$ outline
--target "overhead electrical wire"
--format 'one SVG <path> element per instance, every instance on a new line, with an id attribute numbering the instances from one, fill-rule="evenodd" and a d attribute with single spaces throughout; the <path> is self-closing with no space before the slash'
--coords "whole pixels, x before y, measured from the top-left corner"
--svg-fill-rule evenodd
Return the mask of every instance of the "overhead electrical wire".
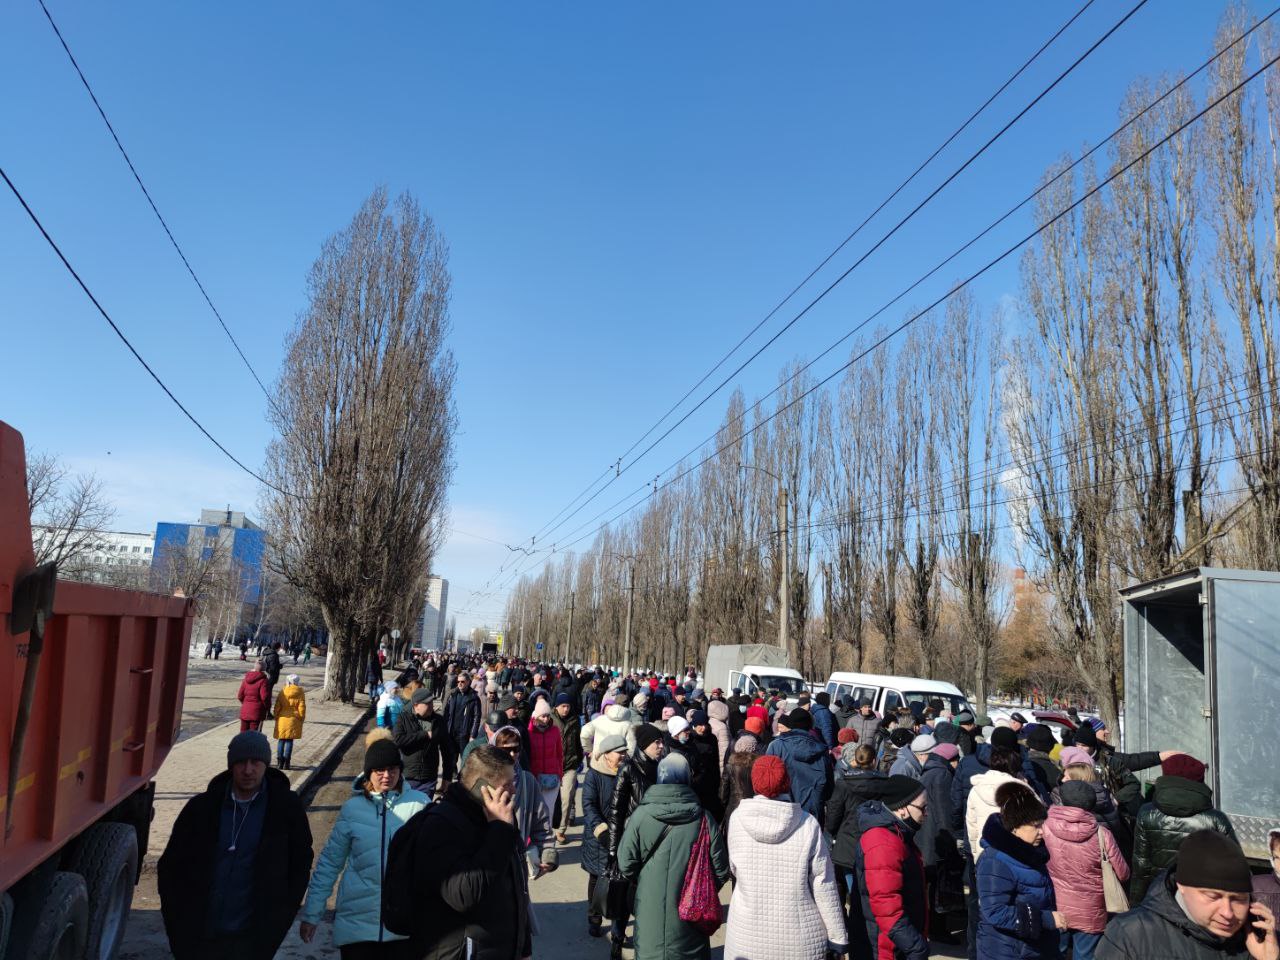
<path id="1" fill-rule="evenodd" d="M 70 262 L 6 172 L 0 166 L 0 177 L 4 182 L 55 254 L 117 337 L 170 400 L 193 425 L 233 464 L 268 488 L 286 496 L 292 496 L 249 467 L 228 450 L 187 408 L 142 356 L 105 309 Z"/>
<path id="2" fill-rule="evenodd" d="M 562 524 L 602 493 L 618 478 L 633 467 L 690 418 L 824 299 L 990 148 L 1144 6 L 1149 0 L 1140 0 L 1008 121 L 869 248 L 730 373 L 628 463 L 619 465 L 612 478 L 560 522 Z"/>
<path id="3" fill-rule="evenodd" d="M 1198 110 L 1136 156 L 1126 162 L 1048 220 L 948 290 L 944 295 L 910 316 L 807 390 L 735 437 L 733 441 L 715 450 L 692 466 L 681 471 L 661 484 L 654 482 L 653 491 L 629 506 L 619 514 L 583 536 L 563 545 L 557 545 L 555 552 L 570 548 L 604 529 L 658 492 L 709 462 L 730 446 L 761 428 L 791 407 L 800 402 L 884 344 L 962 289 L 1006 259 L 1041 233 L 1061 220 L 1142 161 L 1280 61 L 1279 54 L 1268 60 L 1228 90 Z"/>
<path id="4" fill-rule="evenodd" d="M 232 346 L 270 404 L 275 408 L 275 400 L 231 331 L 193 267 L 141 177 L 136 167 L 62 33 L 43 0 L 37 0 L 46 18 L 126 164 L 173 247 Z"/>
<path id="5" fill-rule="evenodd" d="M 1051 36 L 905 179 L 835 248 L 685 394 L 665 413 L 612 465 L 607 468 L 580 493 L 528 539 L 531 546 L 550 529 L 555 529 L 560 518 L 612 472 L 617 480 L 622 471 L 622 461 L 646 439 L 708 379 L 850 242 L 894 199 L 1057 39 L 1092 5 L 1093 0 L 1088 1 Z M 753 360 L 839 283 L 1000 137 L 1147 2 L 1142 0 L 1083 54 L 1047 88 L 934 191 L 833 284 L 825 290 L 746 363 Z M 611 479 L 568 516 L 573 515 L 613 483 Z M 698 408 L 722 388 L 722 384 L 698 404 Z M 495 576 L 500 576 L 505 568 L 504 562 Z M 641 454 L 626 469 L 645 456 Z M 680 423 L 694 412 L 690 410 Z M 744 369 L 740 366 L 731 377 Z"/>

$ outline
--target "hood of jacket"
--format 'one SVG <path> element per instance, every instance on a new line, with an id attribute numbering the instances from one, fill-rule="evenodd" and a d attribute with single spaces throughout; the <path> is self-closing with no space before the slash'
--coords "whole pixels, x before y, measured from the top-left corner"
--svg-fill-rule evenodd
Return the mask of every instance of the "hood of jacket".
<path id="1" fill-rule="evenodd" d="M 993 807 L 998 807 L 994 796 L 1000 786 L 1008 782 L 1020 782 L 1014 777 L 1002 771 L 988 769 L 972 778 L 972 793 L 977 795 L 984 804 Z"/>
<path id="2" fill-rule="evenodd" d="M 956 724 L 939 722 L 934 725 L 933 735 L 938 743 L 949 743 L 954 745 L 958 744 L 960 728 Z M 979 750 L 983 749 L 980 745 Z"/>
<path id="3" fill-rule="evenodd" d="M 703 810 L 692 787 L 684 784 L 655 784 L 647 789 L 640 802 L 640 806 L 649 809 L 657 820 L 663 824 L 678 825 L 694 822 L 703 815 Z"/>
<path id="4" fill-rule="evenodd" d="M 857 811 L 860 831 L 865 834 L 869 830 L 878 827 L 888 828 L 906 836 L 914 833 L 914 823 L 902 820 L 896 816 L 879 800 L 871 800 L 862 804 Z"/>
<path id="5" fill-rule="evenodd" d="M 740 825 L 752 839 L 764 844 L 777 844 L 787 839 L 801 826 L 807 815 L 796 803 L 757 796 L 742 800 L 733 815 L 733 822 Z"/>
<path id="6" fill-rule="evenodd" d="M 1048 817 L 1044 826 L 1045 832 L 1063 841 L 1074 843 L 1097 843 L 1096 837 L 1098 826 L 1093 812 L 1077 807 L 1055 804 L 1048 809 Z"/>
<path id="7" fill-rule="evenodd" d="M 853 768 L 837 782 L 841 786 L 862 802 L 879 799 L 889 775 L 872 769 Z"/>
<path id="8" fill-rule="evenodd" d="M 603 756 L 590 759 L 590 768 L 600 774 L 610 777 L 616 777 L 618 772 L 609 768 L 603 761 Z"/>
<path id="9" fill-rule="evenodd" d="M 646 785 L 652 785 L 656 783 L 658 761 L 650 757 L 641 750 L 637 748 L 628 758 L 625 763 L 630 766 L 633 775 L 643 780 Z"/>
<path id="10" fill-rule="evenodd" d="M 630 711 L 628 707 L 621 705 L 615 703 L 604 709 L 604 714 L 607 719 L 620 722 L 625 722 L 629 720 L 630 716 Z"/>
<path id="11" fill-rule="evenodd" d="M 828 753 L 826 745 L 808 732 L 796 730 L 783 733 L 773 741 L 786 751 L 787 758 L 803 762 L 810 762 L 820 761 L 822 757 Z"/>
<path id="12" fill-rule="evenodd" d="M 984 847 L 996 850 L 1007 855 L 1022 864 L 1033 869 L 1040 870 L 1049 862 L 1049 851 L 1042 845 L 1034 845 L 1022 840 L 1004 827 L 999 813 L 989 817 L 982 830 L 982 843 Z"/>
<path id="13" fill-rule="evenodd" d="M 1186 818 L 1204 812 L 1212 807 L 1212 789 L 1203 783 L 1176 776 L 1163 775 L 1156 779 L 1151 800 L 1161 812 L 1171 817 Z"/>
<path id="14" fill-rule="evenodd" d="M 941 771 L 947 773 L 952 773 L 950 762 L 938 755 L 934 754 L 930 754 L 927 758 L 922 768 L 922 773 L 932 771 Z"/>
<path id="15" fill-rule="evenodd" d="M 247 672 L 243 677 L 244 681 L 251 683 L 258 681 L 260 679 L 265 679 L 265 672 L 255 669 Z"/>
<path id="16" fill-rule="evenodd" d="M 709 719 L 727 722 L 730 713 L 728 704 L 722 701 L 711 701 L 707 706 L 707 711 Z"/>

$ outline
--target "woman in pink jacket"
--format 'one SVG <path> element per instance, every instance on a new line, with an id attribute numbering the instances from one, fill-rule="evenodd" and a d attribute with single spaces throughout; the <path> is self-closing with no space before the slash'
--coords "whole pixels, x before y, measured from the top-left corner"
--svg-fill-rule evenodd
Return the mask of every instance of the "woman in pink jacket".
<path id="1" fill-rule="evenodd" d="M 1065 916 L 1068 926 L 1062 936 L 1062 956 L 1068 960 L 1093 960 L 1095 950 L 1108 920 L 1103 890 L 1102 867 L 1102 847 L 1121 882 L 1128 881 L 1129 869 L 1111 832 L 1096 822 L 1093 811 L 1096 795 L 1091 784 L 1079 781 L 1065 781 L 1060 788 L 1061 804 L 1050 807 L 1043 828 L 1044 843 L 1050 855 L 1048 871 L 1053 882 L 1058 909 Z"/>
<path id="2" fill-rule="evenodd" d="M 548 816 L 553 818 L 562 776 L 564 772 L 562 734 L 552 721 L 552 709 L 545 698 L 540 698 L 533 710 L 528 729 L 530 740 L 530 771 L 537 779 L 541 796 L 547 808 Z"/>

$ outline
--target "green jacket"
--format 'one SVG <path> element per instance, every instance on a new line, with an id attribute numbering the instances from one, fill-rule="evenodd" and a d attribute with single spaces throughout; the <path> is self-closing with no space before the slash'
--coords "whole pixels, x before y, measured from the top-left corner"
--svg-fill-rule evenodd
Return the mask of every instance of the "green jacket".
<path id="1" fill-rule="evenodd" d="M 1153 878 L 1173 862 L 1181 842 L 1193 832 L 1206 829 L 1217 831 L 1235 839 L 1233 827 L 1226 815 L 1213 807 L 1212 790 L 1205 784 L 1180 777 L 1164 775 L 1157 778 L 1149 801 L 1140 808 L 1136 823 L 1131 884 L 1131 900 L 1135 905 L 1142 901 Z"/>
<path id="2" fill-rule="evenodd" d="M 702 817 L 707 816 L 711 839 L 711 861 L 718 888 L 729 878 L 729 863 L 725 840 L 715 819 L 705 814 L 691 786 L 676 784 L 658 784 L 648 788 L 635 811 L 628 820 L 618 849 L 618 866 L 621 873 L 636 881 L 635 915 L 635 960 L 707 960 L 710 956 L 709 938 L 678 917 L 678 904 L 692 848 L 698 836 Z M 671 829 L 659 845 L 662 832 L 669 824 Z"/>

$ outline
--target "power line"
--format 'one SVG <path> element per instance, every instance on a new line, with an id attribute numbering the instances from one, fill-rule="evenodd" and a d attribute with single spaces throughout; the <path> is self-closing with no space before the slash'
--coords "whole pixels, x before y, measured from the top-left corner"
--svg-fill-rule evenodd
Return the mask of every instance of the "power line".
<path id="1" fill-rule="evenodd" d="M 84 73 L 44 1 L 37 0 L 56 36 L 139 187 L 158 221 L 224 333 L 270 404 L 274 407 L 275 401 L 221 315 L 159 209 Z"/>
<path id="2" fill-rule="evenodd" d="M 716 395 L 826 297 L 1003 136 L 1144 6 L 1149 0 L 1140 0 L 1133 7 L 1032 99 L 982 145 L 858 258 L 700 400 L 630 461 L 616 469 L 615 476 L 560 522 L 565 522 L 598 496 L 617 479 L 646 456 Z"/>
<path id="3" fill-rule="evenodd" d="M 247 474 L 269 488 L 285 496 L 289 495 L 243 463 L 209 432 L 176 396 L 141 355 L 104 308 L 56 243 L 6 172 L 0 166 L 0 176 L 45 240 L 108 325 L 137 361 L 188 420 L 229 460 Z"/>
<path id="4" fill-rule="evenodd" d="M 818 390 L 911 325 L 1014 253 L 1033 239 L 1091 199 L 1117 179 L 1254 80 L 1280 61 L 1278 53 L 1232 87 L 1192 115 L 1136 156 L 1121 166 L 1051 218 L 954 286 L 945 294 L 909 317 L 813 386 L 699 461 L 661 484 L 655 482 L 653 491 L 592 531 L 564 545 L 565 550 L 604 529 L 653 495 L 709 462 L 734 443 L 739 442 Z"/>
<path id="5" fill-rule="evenodd" d="M 631 446 L 616 462 L 604 471 L 529 539 L 531 545 L 549 529 L 554 530 L 559 519 L 613 471 L 614 477 L 567 516 L 572 516 L 619 478 L 622 472 L 632 466 L 721 389 L 723 382 L 643 453 L 624 468 L 621 463 L 731 357 L 837 255 L 1000 95 L 1074 23 L 1092 6 L 1093 0 L 1088 1 L 1026 60 L 921 163 L 815 267 Z M 748 364 L 804 315 L 997 140 L 1138 10 L 1147 0 L 1141 1 L 984 145 L 875 245 L 750 358 Z M 731 374 L 730 379 L 743 369 L 745 364 Z M 495 575 L 501 576 L 505 563 Z"/>

